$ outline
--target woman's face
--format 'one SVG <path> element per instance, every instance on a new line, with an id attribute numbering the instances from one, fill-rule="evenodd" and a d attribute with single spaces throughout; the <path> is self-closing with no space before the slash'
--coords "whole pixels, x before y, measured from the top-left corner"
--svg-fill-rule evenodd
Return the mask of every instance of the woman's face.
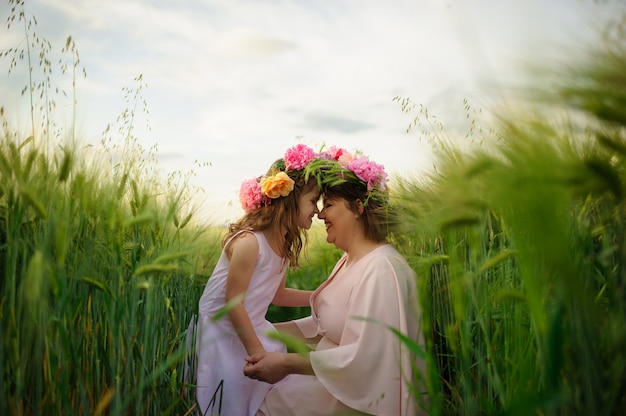
<path id="1" fill-rule="evenodd" d="M 327 241 L 335 245 L 344 251 L 348 251 L 351 243 L 359 226 L 358 215 L 350 209 L 346 200 L 342 198 L 333 198 L 325 197 L 323 201 L 323 209 L 319 212 L 318 217 L 325 222 L 327 234 Z"/>
<path id="2" fill-rule="evenodd" d="M 314 186 L 311 190 L 301 195 L 299 201 L 299 206 L 298 227 L 309 230 L 312 224 L 312 219 L 314 215 L 319 213 L 317 203 L 320 197 L 320 191 L 318 187 Z"/>

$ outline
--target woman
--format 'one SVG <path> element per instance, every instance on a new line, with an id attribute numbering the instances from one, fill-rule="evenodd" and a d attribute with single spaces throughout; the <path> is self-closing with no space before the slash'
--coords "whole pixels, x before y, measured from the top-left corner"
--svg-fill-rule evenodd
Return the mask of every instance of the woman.
<path id="1" fill-rule="evenodd" d="M 264 352 L 247 357 L 244 374 L 251 378 L 275 384 L 268 393 L 257 415 L 267 416 L 284 415 L 332 415 L 337 414 L 414 415 L 416 411 L 414 394 L 420 394 L 424 389 L 414 383 L 416 358 L 411 356 L 393 329 L 416 341 L 419 337 L 416 284 L 414 272 L 405 260 L 385 239 L 397 221 L 387 200 L 386 175 L 382 167 L 364 157 L 356 157 L 341 149 L 331 148 L 325 157 L 313 165 L 321 174 L 318 178 L 323 197 L 323 208 L 318 216 L 326 225 L 327 239 L 345 252 L 327 279 L 311 296 L 312 317 L 275 325 L 279 330 L 316 343 L 315 349 L 308 354 Z"/>

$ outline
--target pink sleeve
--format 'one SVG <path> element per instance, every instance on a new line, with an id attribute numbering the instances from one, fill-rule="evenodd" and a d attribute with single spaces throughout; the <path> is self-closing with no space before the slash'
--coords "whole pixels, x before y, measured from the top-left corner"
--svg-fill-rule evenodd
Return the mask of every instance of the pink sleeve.
<path id="1" fill-rule="evenodd" d="M 328 391 L 339 400 L 351 407 L 368 413 L 389 415 L 394 414 L 404 414 L 412 408 L 404 379 L 411 374 L 403 374 L 410 365 L 399 339 L 385 326 L 391 326 L 412 337 L 417 337 L 417 324 L 413 322 L 407 324 L 407 319 L 414 321 L 418 318 L 409 312 L 411 302 L 415 301 L 415 288 L 414 273 L 405 263 L 399 262 L 394 258 L 380 256 L 351 271 L 358 274 L 349 299 L 350 305 L 339 346 L 311 352 L 311 361 L 315 374 Z"/>
<path id="2" fill-rule="evenodd" d="M 297 326 L 302 333 L 305 338 L 315 338 L 318 334 L 317 325 L 312 317 L 308 315 L 308 317 L 298 319 L 293 321 Z"/>

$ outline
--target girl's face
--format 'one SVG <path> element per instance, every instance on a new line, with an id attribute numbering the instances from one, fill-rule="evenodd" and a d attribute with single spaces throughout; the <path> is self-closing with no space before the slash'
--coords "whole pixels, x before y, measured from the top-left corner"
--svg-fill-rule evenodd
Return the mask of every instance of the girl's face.
<path id="1" fill-rule="evenodd" d="M 301 195 L 299 201 L 298 200 L 299 206 L 298 227 L 309 230 L 312 224 L 312 220 L 314 215 L 319 213 L 317 203 L 320 197 L 320 191 L 318 187 L 314 186 L 311 190 Z"/>
<path id="2" fill-rule="evenodd" d="M 333 244 L 344 251 L 348 251 L 359 227 L 358 216 L 350 209 L 346 200 L 342 198 L 331 198 L 325 197 L 323 201 L 323 209 L 319 212 L 318 217 L 325 222 L 327 234 L 327 241 Z"/>

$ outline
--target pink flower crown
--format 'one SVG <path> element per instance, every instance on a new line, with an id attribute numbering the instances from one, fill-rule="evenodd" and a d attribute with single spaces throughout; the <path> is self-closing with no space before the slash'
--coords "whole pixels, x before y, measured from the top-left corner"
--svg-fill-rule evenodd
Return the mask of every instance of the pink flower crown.
<path id="1" fill-rule="evenodd" d="M 388 179 L 386 172 L 384 170 L 384 166 L 371 161 L 365 156 L 358 154 L 353 154 L 344 149 L 335 146 L 331 146 L 319 155 L 321 159 L 336 161 L 339 165 L 339 169 L 335 171 L 341 178 L 341 180 L 350 180 L 346 176 L 344 171 L 351 171 L 356 177 L 356 179 L 361 181 L 366 185 L 368 192 L 376 189 L 383 192 L 386 190 L 386 186 Z"/>
<path id="2" fill-rule="evenodd" d="M 286 172 L 291 171 L 304 172 L 305 180 L 310 176 L 316 177 L 319 184 L 333 185 L 338 182 L 353 181 L 359 181 L 365 184 L 369 195 L 373 191 L 385 192 L 388 178 L 383 166 L 372 161 L 359 153 L 353 154 L 342 148 L 331 146 L 319 154 L 311 148 L 303 144 L 299 144 L 288 149 L 281 160 L 271 167 L 269 174 L 244 181 L 240 189 L 240 203 L 245 212 L 249 212 L 271 204 L 272 199 L 288 196 L 294 188 L 295 183 Z M 332 161 L 332 168 L 328 166 L 328 161 Z M 321 175 L 327 176 L 321 179 Z"/>
<path id="3" fill-rule="evenodd" d="M 247 212 L 251 212 L 261 207 L 270 205 L 272 200 L 281 197 L 286 197 L 293 191 L 295 184 L 294 180 L 289 177 L 286 171 L 301 171 L 305 169 L 311 161 L 320 156 L 311 148 L 303 144 L 299 144 L 288 149 L 285 153 L 282 160 L 273 165 L 268 175 L 246 180 L 241 184 L 239 197 L 242 208 Z"/>

